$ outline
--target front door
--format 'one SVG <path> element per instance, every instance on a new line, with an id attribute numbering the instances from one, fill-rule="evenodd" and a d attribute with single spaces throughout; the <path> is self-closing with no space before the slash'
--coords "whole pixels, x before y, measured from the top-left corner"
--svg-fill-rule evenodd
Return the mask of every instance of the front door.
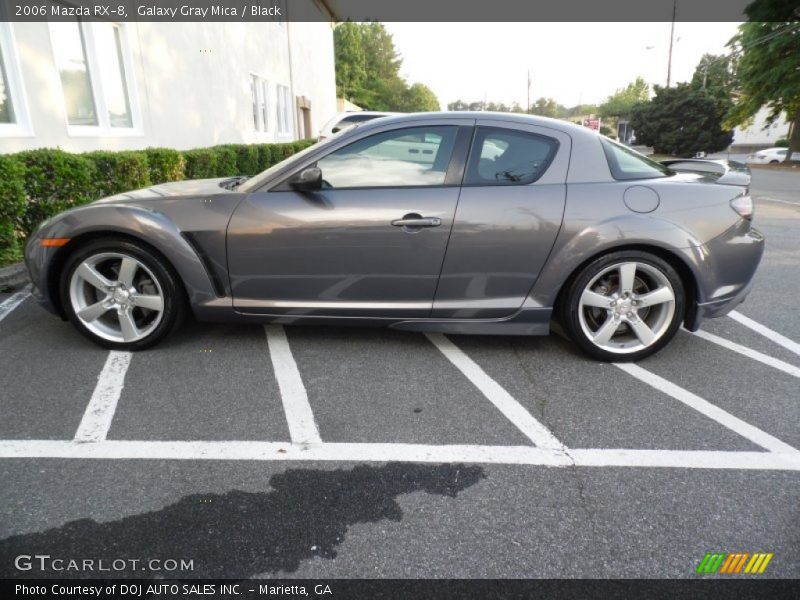
<path id="1" fill-rule="evenodd" d="M 319 159 L 315 165 L 321 169 L 324 184 L 320 191 L 300 192 L 285 184 L 249 194 L 235 212 L 228 228 L 229 269 L 235 307 L 239 312 L 278 315 L 404 317 L 429 317 L 459 194 L 461 161 L 452 161 L 459 127 L 452 125 L 431 125 L 394 129 L 366 136 Z"/>

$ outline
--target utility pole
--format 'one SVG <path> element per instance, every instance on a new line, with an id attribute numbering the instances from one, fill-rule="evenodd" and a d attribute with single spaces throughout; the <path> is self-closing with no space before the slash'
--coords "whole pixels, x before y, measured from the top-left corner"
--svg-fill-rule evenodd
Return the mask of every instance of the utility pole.
<path id="1" fill-rule="evenodd" d="M 528 69 L 527 76 L 527 95 L 526 114 L 530 114 L 530 90 L 531 84 L 530 69 Z"/>
<path id="2" fill-rule="evenodd" d="M 673 7 L 671 27 L 670 37 L 669 52 L 668 63 L 667 78 L 666 87 L 669 88 L 671 81 L 671 67 L 673 50 L 674 34 L 676 15 L 677 0 L 673 0 Z"/>

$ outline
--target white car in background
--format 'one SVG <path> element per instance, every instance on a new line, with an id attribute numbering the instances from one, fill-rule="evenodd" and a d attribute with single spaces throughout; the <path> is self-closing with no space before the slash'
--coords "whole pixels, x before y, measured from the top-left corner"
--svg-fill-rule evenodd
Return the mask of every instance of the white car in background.
<path id="1" fill-rule="evenodd" d="M 784 147 L 774 147 L 755 152 L 749 155 L 746 160 L 746 163 L 753 164 L 773 164 L 783 162 L 786 158 L 788 149 Z M 800 161 L 800 153 L 794 152 L 791 160 L 796 161 Z"/>
<path id="2" fill-rule="evenodd" d="M 342 112 L 338 113 L 325 124 L 321 130 L 318 141 L 326 139 L 337 133 L 360 123 L 386 116 L 390 116 L 398 113 L 371 111 L 359 111 L 357 112 Z"/>

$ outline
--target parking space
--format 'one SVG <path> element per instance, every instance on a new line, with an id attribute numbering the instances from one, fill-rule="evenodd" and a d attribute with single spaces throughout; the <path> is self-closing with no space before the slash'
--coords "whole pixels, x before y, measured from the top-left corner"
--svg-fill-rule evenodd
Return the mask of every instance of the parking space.
<path id="1" fill-rule="evenodd" d="M 10 556 L 26 544 L 71 543 L 108 557 L 130 547 L 145 553 L 188 529 L 215 523 L 165 547 L 207 565 L 197 576 L 248 576 L 279 573 L 314 577 L 689 576 L 705 551 L 763 549 L 777 553 L 771 569 L 776 577 L 798 574 L 798 473 L 800 469 L 800 363 L 798 321 L 789 299 L 800 295 L 794 239 L 780 229 L 800 225 L 800 208 L 759 206 L 759 223 L 770 241 L 757 287 L 736 315 L 708 322 L 699 335 L 683 331 L 659 354 L 635 365 L 593 363 L 562 338 L 452 337 L 369 329 L 260 327 L 190 324 L 162 346 L 140 353 L 111 353 L 96 347 L 20 293 L 0 295 L 0 476 L 13 484 L 0 490 L 0 556 Z M 224 557 L 261 541 L 284 550 L 257 552 L 245 568 Z M 205 497 L 217 507 L 210 513 L 196 505 Z M 237 532 L 238 546 L 221 532 Z M 329 506 L 326 493 L 342 500 Z"/>

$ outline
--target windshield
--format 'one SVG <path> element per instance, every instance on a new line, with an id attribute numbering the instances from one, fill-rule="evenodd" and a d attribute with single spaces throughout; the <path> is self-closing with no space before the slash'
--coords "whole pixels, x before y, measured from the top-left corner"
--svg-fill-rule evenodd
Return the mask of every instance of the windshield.
<path id="1" fill-rule="evenodd" d="M 287 161 L 302 157 L 318 149 L 323 145 L 330 143 L 335 138 L 331 138 L 314 144 L 303 150 L 292 155 L 286 159 L 277 163 L 271 167 L 254 176 L 238 186 L 237 191 L 247 193 L 256 189 L 265 181 L 278 172 Z"/>
<path id="2" fill-rule="evenodd" d="M 612 176 L 618 180 L 628 180 L 658 178 L 674 175 L 674 171 L 659 163 L 650 159 L 639 153 L 623 145 L 617 143 L 605 137 L 601 137 L 600 140 L 607 159 Z"/>

